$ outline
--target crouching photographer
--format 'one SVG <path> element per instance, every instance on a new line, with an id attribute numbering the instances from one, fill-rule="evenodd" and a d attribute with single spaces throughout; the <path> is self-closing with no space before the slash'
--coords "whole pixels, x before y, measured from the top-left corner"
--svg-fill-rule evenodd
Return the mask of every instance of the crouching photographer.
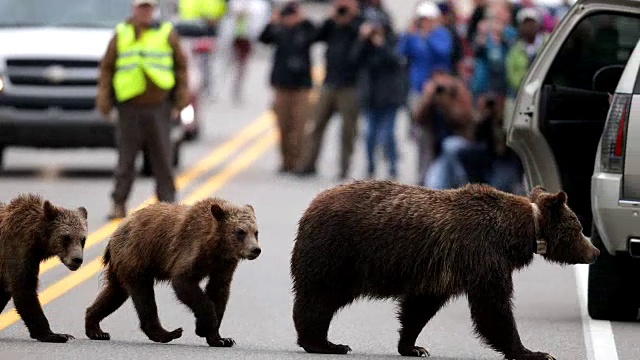
<path id="1" fill-rule="evenodd" d="M 459 78 L 439 68 L 434 73 L 431 79 L 425 86 L 422 98 L 414 110 L 414 119 L 424 132 L 430 135 L 429 139 L 430 143 L 425 145 L 432 147 L 426 150 L 432 152 L 434 160 L 428 167 L 424 179 L 424 186 L 439 189 L 453 188 L 469 182 L 469 173 L 486 172 L 486 161 L 479 161 L 485 158 L 484 144 L 476 141 L 477 120 L 474 113 L 472 96 L 465 83 Z M 470 163 L 463 162 L 463 155 L 467 158 L 478 155 L 478 160 Z M 467 168 L 475 166 L 481 167 L 481 169 Z"/>

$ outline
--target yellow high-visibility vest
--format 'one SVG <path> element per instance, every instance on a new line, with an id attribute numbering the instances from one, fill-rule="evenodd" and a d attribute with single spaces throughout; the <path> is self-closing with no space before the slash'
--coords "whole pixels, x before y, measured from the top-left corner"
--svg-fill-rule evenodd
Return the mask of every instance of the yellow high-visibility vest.
<path id="1" fill-rule="evenodd" d="M 121 23 L 116 26 L 117 55 L 113 85 L 116 98 L 119 103 L 141 95 L 146 89 L 146 83 L 145 74 L 152 80 L 155 85 L 164 90 L 171 90 L 175 84 L 173 50 L 168 40 L 170 34 L 172 30 L 172 23 L 164 22 L 160 26 L 145 30 L 138 39 L 136 39 L 134 25 L 126 23 Z"/>
<path id="2" fill-rule="evenodd" d="M 224 15 L 226 11 L 226 2 L 223 0 L 180 0 L 178 6 L 179 17 L 184 20 L 211 19 L 218 19 Z"/>

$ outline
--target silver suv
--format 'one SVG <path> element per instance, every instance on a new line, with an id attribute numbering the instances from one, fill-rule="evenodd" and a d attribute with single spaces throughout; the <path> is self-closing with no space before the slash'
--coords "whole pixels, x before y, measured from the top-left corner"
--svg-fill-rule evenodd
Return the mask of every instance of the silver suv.
<path id="1" fill-rule="evenodd" d="M 581 0 L 576 3 L 562 21 L 532 65 L 519 91 L 512 116 L 507 116 L 508 137 L 507 144 L 517 152 L 523 162 L 527 186 L 540 185 L 551 191 L 567 191 L 570 206 L 575 210 L 583 225 L 584 232 L 601 251 L 601 256 L 589 269 L 588 294 L 588 310 L 591 318 L 611 320 L 637 320 L 640 303 L 637 278 L 640 270 L 640 205 L 640 0 Z"/>

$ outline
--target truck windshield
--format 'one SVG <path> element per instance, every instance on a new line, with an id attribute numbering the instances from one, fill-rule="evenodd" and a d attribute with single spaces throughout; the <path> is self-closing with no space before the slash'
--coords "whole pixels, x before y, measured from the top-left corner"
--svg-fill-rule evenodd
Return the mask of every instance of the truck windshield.
<path id="1" fill-rule="evenodd" d="M 90 27 L 113 27 L 119 22 L 123 20 L 130 14 L 131 6 L 131 0 L 0 0 L 0 27 L 33 26 L 63 27 L 67 26 Z"/>

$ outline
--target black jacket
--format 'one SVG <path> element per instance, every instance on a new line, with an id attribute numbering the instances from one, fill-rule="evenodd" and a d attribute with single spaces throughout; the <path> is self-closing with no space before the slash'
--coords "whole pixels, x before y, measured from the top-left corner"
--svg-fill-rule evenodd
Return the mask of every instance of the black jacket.
<path id="1" fill-rule="evenodd" d="M 353 62 L 350 56 L 350 52 L 353 46 L 357 41 L 359 34 L 359 28 L 363 21 L 359 16 L 346 25 L 342 26 L 337 25 L 331 18 L 324 21 L 319 30 L 316 37 L 316 41 L 323 41 L 327 44 L 325 55 L 326 68 L 325 85 L 335 88 L 350 87 L 356 86 L 359 67 L 357 62 Z"/>
<path id="2" fill-rule="evenodd" d="M 316 34 L 316 29 L 313 23 L 308 20 L 304 20 L 293 28 L 287 28 L 281 25 L 268 24 L 259 36 L 259 41 L 265 44 L 271 45 L 275 45 L 276 49 L 274 56 L 270 80 L 271 86 L 286 89 L 306 89 L 312 87 L 310 48 L 315 40 Z"/>
<path id="3" fill-rule="evenodd" d="M 359 87 L 361 106 L 365 108 L 377 109 L 391 106 L 398 107 L 404 105 L 408 90 L 408 85 L 404 73 L 405 69 L 402 62 L 402 58 L 395 52 L 395 42 L 393 37 L 389 37 L 383 46 L 379 47 L 375 46 L 368 40 L 363 40 L 359 39 L 354 45 L 350 54 L 352 62 L 362 63 L 363 68 L 361 74 Z"/>

